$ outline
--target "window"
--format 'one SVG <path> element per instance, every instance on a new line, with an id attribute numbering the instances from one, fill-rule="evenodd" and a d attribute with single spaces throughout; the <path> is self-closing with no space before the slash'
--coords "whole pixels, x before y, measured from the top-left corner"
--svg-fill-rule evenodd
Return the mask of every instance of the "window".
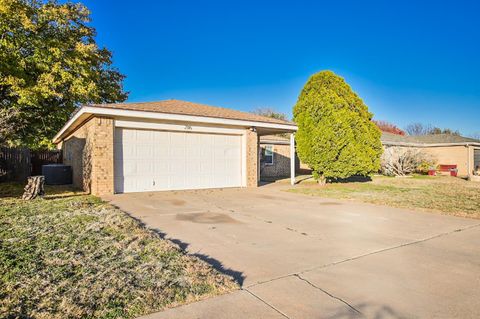
<path id="1" fill-rule="evenodd" d="M 265 164 L 270 165 L 274 164 L 273 163 L 273 145 L 266 145 L 265 147 L 264 160 Z"/>

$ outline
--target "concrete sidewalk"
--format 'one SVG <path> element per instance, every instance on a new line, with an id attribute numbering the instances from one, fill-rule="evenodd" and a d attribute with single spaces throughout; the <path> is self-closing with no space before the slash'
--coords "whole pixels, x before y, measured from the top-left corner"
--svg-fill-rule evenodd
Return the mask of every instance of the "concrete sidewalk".
<path id="1" fill-rule="evenodd" d="M 242 290 L 214 298 L 153 314 L 144 318 L 411 318 L 480 318 L 480 221 L 357 203 L 337 201 L 283 192 L 282 186 L 272 185 L 256 189 L 236 189 L 128 194 L 117 195 L 106 198 L 174 241 L 189 252 L 209 262 L 219 269 L 235 277 L 242 286 Z"/>

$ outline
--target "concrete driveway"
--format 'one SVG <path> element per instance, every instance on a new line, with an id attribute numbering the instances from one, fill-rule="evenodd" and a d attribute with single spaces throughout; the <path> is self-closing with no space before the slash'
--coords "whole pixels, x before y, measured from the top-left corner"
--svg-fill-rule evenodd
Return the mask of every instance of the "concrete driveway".
<path id="1" fill-rule="evenodd" d="M 123 194 L 105 198 L 142 221 L 149 227 L 157 230 L 189 252 L 209 262 L 222 271 L 234 276 L 242 286 L 241 290 L 229 294 L 154 314 L 147 318 L 394 318 L 480 318 L 480 221 L 350 202 L 331 200 L 284 192 L 281 186 L 273 184 L 256 189 L 233 189 Z"/>

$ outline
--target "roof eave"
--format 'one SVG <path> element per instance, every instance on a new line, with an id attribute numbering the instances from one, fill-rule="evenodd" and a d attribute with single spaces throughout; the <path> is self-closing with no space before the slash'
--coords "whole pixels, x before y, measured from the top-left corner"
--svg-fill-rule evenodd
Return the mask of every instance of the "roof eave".
<path id="1" fill-rule="evenodd" d="M 286 132 L 294 132 L 298 130 L 297 126 L 293 124 L 285 124 L 234 119 L 218 118 L 214 117 L 189 115 L 169 113 L 165 113 L 144 111 L 121 109 L 87 106 L 83 106 L 62 128 L 55 136 L 53 139 L 53 143 L 57 144 L 74 130 L 87 118 L 93 115 L 117 117 L 126 117 L 146 119 L 161 120 L 177 121 L 193 123 L 214 124 L 232 126 L 253 127 L 270 128 L 282 130 Z"/>
<path id="2" fill-rule="evenodd" d="M 402 142 L 398 142 L 382 141 L 383 146 L 384 145 L 395 146 L 418 147 L 436 147 L 457 146 L 476 146 L 480 147 L 480 143 L 474 142 L 463 142 L 441 143 L 420 143 Z"/>

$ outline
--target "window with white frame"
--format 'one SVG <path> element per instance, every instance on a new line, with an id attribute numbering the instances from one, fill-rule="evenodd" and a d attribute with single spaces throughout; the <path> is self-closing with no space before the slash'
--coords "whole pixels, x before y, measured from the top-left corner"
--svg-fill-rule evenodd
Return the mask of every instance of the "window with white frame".
<path id="1" fill-rule="evenodd" d="M 273 165 L 273 145 L 267 145 L 265 146 L 264 157 L 264 163 L 268 165 Z"/>

